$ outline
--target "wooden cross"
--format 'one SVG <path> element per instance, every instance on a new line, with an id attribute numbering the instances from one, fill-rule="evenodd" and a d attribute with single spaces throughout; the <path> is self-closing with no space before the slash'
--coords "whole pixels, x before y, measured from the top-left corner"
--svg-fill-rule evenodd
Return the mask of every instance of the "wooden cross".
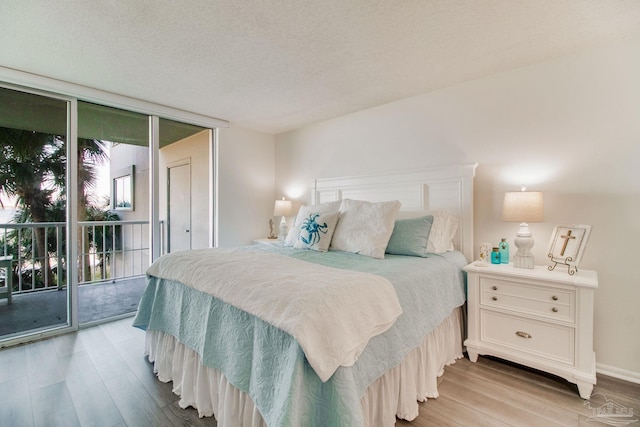
<path id="1" fill-rule="evenodd" d="M 567 231 L 567 235 L 561 235 L 560 237 L 564 239 L 565 239 L 564 243 L 561 250 L 560 255 L 563 256 L 568 244 L 568 243 L 570 239 L 574 239 L 577 237 L 570 235 L 572 234 L 572 230 Z"/>

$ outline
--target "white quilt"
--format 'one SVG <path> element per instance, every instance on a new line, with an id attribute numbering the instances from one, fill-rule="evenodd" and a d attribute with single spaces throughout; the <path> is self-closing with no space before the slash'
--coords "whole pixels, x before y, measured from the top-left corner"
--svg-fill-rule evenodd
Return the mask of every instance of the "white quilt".
<path id="1" fill-rule="evenodd" d="M 376 275 L 351 271 L 318 265 L 280 255 L 267 253 L 242 252 L 231 249 L 204 249 L 170 254 L 160 258 L 147 269 L 148 275 L 179 282 L 208 294 L 260 318 L 292 335 L 301 346 L 309 363 L 323 382 L 329 379 L 338 366 L 352 366 L 371 338 L 388 330 L 403 312 L 392 284 L 386 279 Z"/>

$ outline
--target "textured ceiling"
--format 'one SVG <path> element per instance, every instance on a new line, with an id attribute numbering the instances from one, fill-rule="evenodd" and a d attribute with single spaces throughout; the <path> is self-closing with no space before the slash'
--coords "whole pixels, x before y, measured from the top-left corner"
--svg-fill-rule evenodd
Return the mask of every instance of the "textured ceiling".
<path id="1" fill-rule="evenodd" d="M 640 33 L 640 0 L 245 0 L 1 0 L 0 5 L 0 65 L 231 121 L 237 125 L 274 134 L 312 123 L 477 78 L 571 53 Z"/>

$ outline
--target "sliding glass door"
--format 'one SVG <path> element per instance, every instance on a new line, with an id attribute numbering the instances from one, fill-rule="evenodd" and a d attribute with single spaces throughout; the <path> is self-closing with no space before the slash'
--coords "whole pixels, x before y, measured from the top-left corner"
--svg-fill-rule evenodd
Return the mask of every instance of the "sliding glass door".
<path id="1" fill-rule="evenodd" d="M 71 100 L 0 87 L 0 257 L 0 338 L 4 338 L 70 326 L 70 288 L 69 273 L 70 247 L 66 245 L 68 234 L 67 219 L 69 170 L 68 166 L 71 150 L 69 143 Z"/>
<path id="2" fill-rule="evenodd" d="M 144 274 L 150 263 L 150 219 L 149 186 L 150 180 L 149 117 L 146 115 L 90 103 L 78 101 L 78 229 L 78 318 L 81 325 L 129 314 L 135 312 L 145 285 Z"/>

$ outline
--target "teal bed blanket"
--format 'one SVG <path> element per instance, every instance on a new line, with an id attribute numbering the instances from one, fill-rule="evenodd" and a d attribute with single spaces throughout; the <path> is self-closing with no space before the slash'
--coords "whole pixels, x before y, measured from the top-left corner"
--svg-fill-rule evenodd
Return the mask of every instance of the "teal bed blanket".
<path id="1" fill-rule="evenodd" d="M 387 370 L 399 364 L 408 352 L 417 347 L 428 333 L 465 301 L 464 276 L 462 268 L 468 262 L 460 252 L 454 252 L 422 258 L 388 255 L 383 259 L 375 259 L 354 254 L 332 251 L 324 253 L 289 248 L 278 245 L 255 245 L 240 250 L 271 252 L 326 266 L 371 273 L 385 277 L 392 283 L 404 312 L 387 332 L 372 338 L 353 366 L 339 368 L 328 381 L 322 382 L 308 363 L 300 346 L 292 336 L 262 320 L 206 294 L 177 282 L 150 276 L 133 325 L 144 330 L 151 329 L 171 335 L 200 355 L 205 365 L 220 370 L 231 384 L 249 395 L 269 426 L 361 426 L 360 400 L 367 387 Z"/>

